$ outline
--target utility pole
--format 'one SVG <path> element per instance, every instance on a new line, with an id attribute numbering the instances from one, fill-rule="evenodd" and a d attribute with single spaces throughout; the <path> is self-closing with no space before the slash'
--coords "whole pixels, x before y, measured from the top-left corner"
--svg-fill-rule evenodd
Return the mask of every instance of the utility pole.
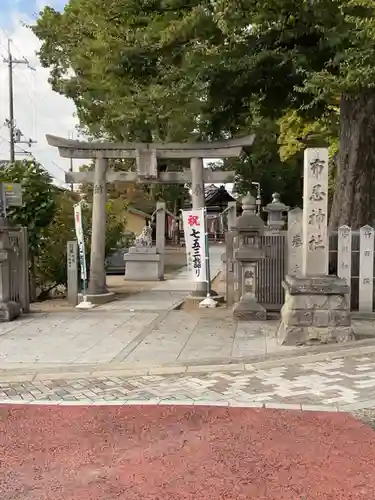
<path id="1" fill-rule="evenodd" d="M 13 80 L 13 70 L 15 64 L 26 64 L 29 69 L 35 71 L 35 69 L 31 67 L 27 59 L 14 59 L 12 55 L 11 48 L 11 41 L 12 40 L 8 39 L 8 58 L 4 60 L 8 65 L 9 77 L 8 75 L 9 93 L 9 118 L 5 122 L 9 129 L 10 157 L 10 162 L 15 162 L 15 147 L 17 143 L 28 144 L 30 148 L 31 145 L 37 143 L 30 138 L 26 141 L 22 141 L 21 139 L 23 135 L 19 129 L 16 129 L 14 115 L 14 103 Z"/>
<path id="2" fill-rule="evenodd" d="M 14 123 L 14 104 L 13 81 L 13 60 L 11 50 L 11 41 L 9 38 L 8 43 L 8 66 L 9 74 L 8 78 L 9 88 L 9 120 L 10 142 L 10 161 L 13 162 L 15 161 L 15 146 Z"/>

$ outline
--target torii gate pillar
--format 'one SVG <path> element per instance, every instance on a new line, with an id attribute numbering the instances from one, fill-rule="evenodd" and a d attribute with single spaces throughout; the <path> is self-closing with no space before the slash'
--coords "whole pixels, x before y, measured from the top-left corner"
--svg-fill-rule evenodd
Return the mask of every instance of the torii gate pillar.
<path id="1" fill-rule="evenodd" d="M 192 180 L 192 209 L 198 209 L 205 207 L 204 175 L 203 158 L 191 158 L 190 163 L 191 174 Z M 205 282 L 196 284 L 196 290 L 192 294 L 192 295 L 201 297 L 205 297 L 207 293 L 207 286 Z"/>
<path id="2" fill-rule="evenodd" d="M 104 263 L 105 261 L 105 245 L 106 223 L 106 206 L 107 200 L 106 173 L 108 165 L 108 160 L 99 156 L 95 162 L 92 212 L 91 256 L 90 261 L 90 270 L 88 292 L 88 301 L 95 303 L 103 303 L 112 300 L 114 294 L 108 291 L 106 283 L 106 275 Z"/>

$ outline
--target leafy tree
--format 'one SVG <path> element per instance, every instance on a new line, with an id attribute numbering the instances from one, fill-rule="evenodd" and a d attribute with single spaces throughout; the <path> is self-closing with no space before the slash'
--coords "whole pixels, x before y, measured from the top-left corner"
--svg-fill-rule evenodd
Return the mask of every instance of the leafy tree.
<path id="1" fill-rule="evenodd" d="M 375 51 L 375 7 L 373 2 L 368 0 L 316 0 L 312 1 L 280 0 L 268 0 L 260 4 L 252 0 L 240 1 L 220 1 L 215 5 L 213 14 L 225 35 L 225 44 L 212 47 L 201 68 L 201 75 L 209 81 L 207 106 L 213 131 L 226 130 L 232 133 L 242 129 L 248 124 L 249 109 L 256 107 L 261 115 L 279 119 L 289 110 L 294 110 L 308 122 L 327 122 L 332 116 L 332 108 L 338 106 L 340 110 L 339 151 L 334 196 L 330 220 L 331 228 L 346 223 L 355 227 L 371 221 L 375 214 L 375 122 L 374 61 Z M 321 138 L 320 145 L 327 145 L 327 141 Z"/>
<path id="2" fill-rule="evenodd" d="M 231 168 L 234 166 L 237 172 L 237 180 L 235 184 L 236 191 L 240 194 L 245 194 L 249 191 L 254 191 L 253 181 L 260 183 L 262 194 L 262 203 L 265 204 L 271 202 L 273 192 L 278 192 L 283 202 L 290 207 L 301 206 L 302 192 L 303 155 L 297 152 L 282 161 L 279 154 L 279 128 L 278 124 L 269 120 L 264 119 L 252 128 L 256 134 L 257 138 L 248 156 L 244 159 L 233 162 L 227 162 L 227 167 Z"/>
<path id="3" fill-rule="evenodd" d="M 133 2 L 111 1 L 71 0 L 62 14 L 49 7 L 45 8 L 33 31 L 44 42 L 40 57 L 43 65 L 52 68 L 50 80 L 54 89 L 74 100 L 82 127 L 92 136 L 118 140 L 132 140 L 152 142 L 158 140 L 184 140 L 195 128 L 195 109 L 199 109 L 199 97 L 192 98 L 189 87 L 185 89 L 177 88 L 179 74 L 165 69 L 176 64 L 174 48 L 164 47 L 162 56 L 151 34 L 144 47 L 142 31 L 138 31 L 138 27 L 149 14 L 153 15 L 153 9 L 158 10 L 157 2 Z M 154 210 L 156 201 L 163 198 L 172 212 L 188 195 L 187 189 L 180 185 L 157 187 L 148 185 L 140 187 L 120 186 L 120 191 L 126 191 L 128 203 L 148 212 Z M 122 164 L 120 168 L 129 168 L 128 162 L 116 162 Z M 162 24 L 167 28 L 169 20 L 164 20 Z M 176 15 L 170 8 L 171 19 Z M 176 91 L 170 91 L 176 85 Z M 115 189 L 119 191 L 118 184 Z"/>
<path id="4" fill-rule="evenodd" d="M 73 205 L 80 200 L 79 194 L 61 189 L 52 184 L 52 178 L 37 161 L 24 161 L 4 165 L 1 171 L 0 182 L 7 182 L 20 183 L 22 188 L 23 205 L 19 207 L 8 207 L 7 214 L 8 221 L 12 224 L 28 228 L 29 255 L 32 284 L 31 291 L 34 298 L 36 286 L 41 290 L 40 298 L 46 298 L 51 290 L 57 286 L 66 283 L 67 274 L 66 263 L 66 249 L 68 241 L 75 240 L 74 219 Z M 109 197 L 107 205 L 107 219 L 106 254 L 120 242 L 126 226 L 125 211 L 126 203 L 117 197 L 113 199 Z M 87 262 L 89 263 L 91 237 L 91 206 L 89 198 L 83 210 L 87 256 Z"/>
<path id="5" fill-rule="evenodd" d="M 173 31 L 172 21 L 184 20 L 184 2 L 178 2 L 176 10 L 173 1 L 164 1 L 80 0 L 71 0 L 61 14 L 49 6 L 44 9 L 32 31 L 43 41 L 40 57 L 43 66 L 51 68 L 51 82 L 54 89 L 74 100 L 81 124 L 93 135 L 121 139 L 146 141 L 179 139 L 185 139 L 187 134 L 192 133 L 196 126 L 196 116 L 200 109 L 200 95 L 194 95 L 191 88 L 181 86 L 184 67 L 179 67 L 179 62 L 183 62 L 184 42 L 189 40 L 190 34 L 171 43 L 164 43 L 160 35 Z M 154 26 L 145 33 L 144 29 L 150 19 Z"/>
<path id="6" fill-rule="evenodd" d="M 67 267 L 66 263 L 67 259 L 67 242 L 75 240 L 73 205 L 79 201 L 79 197 L 70 191 L 61 190 L 57 195 L 56 200 L 56 212 L 54 218 L 44 230 L 43 235 L 43 243 L 36 262 L 36 284 L 40 291 L 38 299 L 41 300 L 48 298 L 50 291 L 59 285 L 65 285 L 67 278 Z"/>
<path id="7" fill-rule="evenodd" d="M 11 164 L 7 164 L 1 169 L 0 178 L 0 182 L 11 182 L 21 184 L 23 205 L 19 207 L 9 207 L 7 211 L 7 218 L 11 224 L 27 227 L 28 233 L 30 276 L 31 280 L 30 293 L 32 299 L 35 298 L 36 282 L 36 262 L 43 249 L 44 237 L 44 232 L 54 218 L 56 211 L 56 196 L 58 188 L 52 184 L 52 178 L 46 170 L 38 163 L 34 160 L 25 160 L 21 161 L 17 161 Z"/>
<path id="8" fill-rule="evenodd" d="M 50 291 L 59 285 L 66 285 L 67 275 L 67 242 L 76 239 L 74 224 L 74 212 L 73 207 L 80 199 L 79 194 L 69 191 L 61 190 L 58 194 L 56 201 L 57 210 L 53 219 L 44 232 L 43 239 L 43 244 L 36 263 L 37 286 L 42 290 L 39 299 L 47 298 Z M 107 205 L 106 255 L 120 244 L 126 225 L 124 203 L 118 199 L 109 199 Z M 86 256 L 89 271 L 91 243 L 91 230 L 92 216 L 91 203 L 84 203 L 82 212 L 84 229 Z"/>
<path id="9" fill-rule="evenodd" d="M 370 222 L 375 213 L 375 65 L 375 8 L 373 0 L 266 0 L 261 3 L 255 0 L 100 0 L 71 0 L 62 14 L 48 7 L 43 10 L 33 30 L 42 42 L 40 56 L 42 64 L 51 69 L 51 82 L 54 89 L 75 100 L 81 122 L 91 134 L 121 139 L 158 140 L 229 137 L 246 133 L 254 126 L 254 114 L 277 121 L 294 111 L 307 123 L 325 122 L 332 117 L 332 107 L 340 107 L 339 151 L 331 218 L 332 228 L 346 222 L 354 227 Z M 328 144 L 323 136 L 321 144 Z"/>
<path id="10" fill-rule="evenodd" d="M 53 219 L 56 211 L 56 196 L 58 188 L 52 184 L 52 178 L 48 172 L 39 164 L 33 160 L 30 161 L 25 160 L 6 165 L 0 170 L 0 182 L 5 182 L 20 183 L 22 190 L 22 199 L 23 203 L 21 207 L 8 207 L 7 212 L 8 219 L 11 223 L 28 228 L 29 250 L 32 256 L 37 256 L 41 247 L 41 241 L 44 229 L 48 226 Z"/>

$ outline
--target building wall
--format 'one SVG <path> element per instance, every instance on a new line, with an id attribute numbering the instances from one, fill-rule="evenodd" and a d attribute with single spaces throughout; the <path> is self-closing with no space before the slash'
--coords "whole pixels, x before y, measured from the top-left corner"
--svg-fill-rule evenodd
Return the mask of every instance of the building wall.
<path id="1" fill-rule="evenodd" d="M 127 224 L 126 225 L 126 231 L 128 231 L 133 232 L 136 236 L 140 235 L 143 229 L 147 223 L 146 218 L 141 216 L 142 215 L 131 213 L 133 212 L 127 212 L 126 215 Z"/>

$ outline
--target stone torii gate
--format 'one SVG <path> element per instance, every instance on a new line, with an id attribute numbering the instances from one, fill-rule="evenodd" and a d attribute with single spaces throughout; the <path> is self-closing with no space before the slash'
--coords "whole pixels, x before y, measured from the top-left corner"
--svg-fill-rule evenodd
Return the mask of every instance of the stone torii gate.
<path id="1" fill-rule="evenodd" d="M 94 183 L 93 195 L 90 275 L 88 289 L 88 300 L 94 303 L 100 303 L 111 300 L 111 295 L 108 291 L 106 284 L 105 261 L 106 205 L 106 183 L 118 181 L 129 183 L 160 184 L 192 184 L 192 205 L 194 209 L 203 208 L 205 203 L 204 184 L 234 182 L 235 173 L 231 171 L 213 171 L 203 167 L 203 158 L 237 158 L 246 154 L 254 142 L 255 134 L 243 138 L 212 142 L 182 143 L 115 143 L 100 141 L 91 142 L 72 140 L 46 134 L 48 144 L 58 148 L 61 157 L 72 159 L 95 159 L 95 168 L 93 172 L 72 172 L 66 173 L 66 183 Z M 190 159 L 190 170 L 165 172 L 158 172 L 158 159 Z M 108 168 L 109 159 L 136 159 L 137 171 L 115 171 Z M 200 284 L 197 294 L 204 294 L 206 284 Z"/>

